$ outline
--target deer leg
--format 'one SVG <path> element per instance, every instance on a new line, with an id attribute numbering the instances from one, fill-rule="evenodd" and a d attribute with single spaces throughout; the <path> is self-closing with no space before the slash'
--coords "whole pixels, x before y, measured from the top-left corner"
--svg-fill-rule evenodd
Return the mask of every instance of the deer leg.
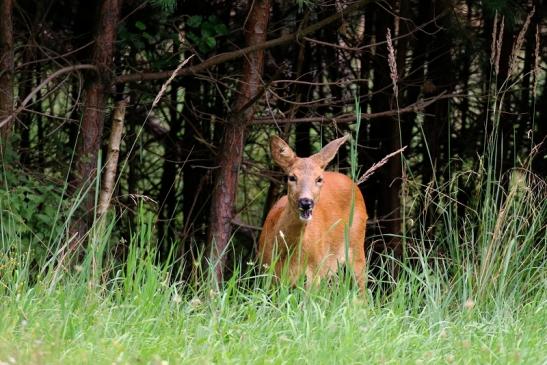
<path id="1" fill-rule="evenodd" d="M 360 249 L 353 253 L 352 268 L 354 272 L 355 278 L 359 287 L 360 292 L 363 293 L 365 292 L 365 276 L 366 272 L 365 270 L 366 262 L 364 253 L 362 249 Z"/>

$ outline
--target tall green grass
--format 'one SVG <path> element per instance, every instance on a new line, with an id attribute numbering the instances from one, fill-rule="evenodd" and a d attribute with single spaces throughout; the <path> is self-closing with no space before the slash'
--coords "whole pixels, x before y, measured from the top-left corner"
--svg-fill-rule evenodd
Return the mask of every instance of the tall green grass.
<path id="1" fill-rule="evenodd" d="M 142 208 L 122 262 L 111 251 L 115 220 L 96 226 L 90 233 L 90 246 L 82 262 L 74 266 L 62 254 L 67 238 L 60 234 L 49 250 L 48 260 L 39 261 L 18 232 L 18 222 L 5 199 L 0 202 L 2 224 L 0 231 L 0 362 L 9 364 L 64 363 L 296 363 L 509 363 L 540 364 L 546 361 L 544 331 L 547 325 L 546 269 L 547 213 L 544 181 L 521 169 L 511 172 L 506 184 L 490 178 L 488 168 L 476 171 L 456 174 L 448 181 L 428 191 L 421 184 L 409 185 L 416 206 L 431 205 L 437 217 L 434 228 L 424 226 L 425 218 L 409 208 L 408 253 L 404 262 L 388 255 L 382 256 L 369 276 L 367 293 L 360 295 L 348 275 L 309 290 L 276 284 L 267 273 L 244 272 L 236 266 L 232 277 L 218 290 L 208 274 L 208 268 L 196 266 L 194 280 L 184 283 L 179 276 L 180 263 L 174 259 L 159 265 L 155 257 L 158 243 L 153 230 L 155 217 Z M 462 181 L 473 178 L 475 189 L 466 207 L 462 207 L 455 197 Z M 394 267 L 398 267 L 399 277 L 390 277 Z"/>

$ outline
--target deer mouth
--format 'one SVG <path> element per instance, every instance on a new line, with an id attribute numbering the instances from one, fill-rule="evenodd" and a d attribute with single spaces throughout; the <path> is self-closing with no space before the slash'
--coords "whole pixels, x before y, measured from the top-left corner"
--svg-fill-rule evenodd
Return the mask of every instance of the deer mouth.
<path id="1" fill-rule="evenodd" d="M 299 217 L 301 221 L 305 222 L 309 222 L 312 218 L 312 208 L 305 209 L 301 208 L 299 208 Z"/>

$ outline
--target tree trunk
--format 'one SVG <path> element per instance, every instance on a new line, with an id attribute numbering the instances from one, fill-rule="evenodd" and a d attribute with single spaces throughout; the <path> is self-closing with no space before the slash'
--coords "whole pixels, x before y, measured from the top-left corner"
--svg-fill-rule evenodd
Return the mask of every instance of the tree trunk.
<path id="1" fill-rule="evenodd" d="M 368 203 L 372 214 L 375 206 L 376 208 L 375 215 L 380 224 L 379 233 L 386 237 L 386 245 L 398 255 L 400 254 L 399 240 L 393 236 L 401 233 L 400 199 L 401 177 L 401 161 L 400 156 L 395 156 L 365 184 L 364 191 L 365 199 Z M 373 148 L 366 154 L 370 162 L 380 161 L 384 156 L 398 149 L 400 145 L 399 123 L 397 119 L 392 117 L 382 117 L 371 122 L 368 132 L 366 125 L 361 130 L 361 134 L 369 134 L 368 146 Z M 393 96 L 389 69 L 386 43 L 377 45 L 373 63 L 373 93 L 371 101 L 371 112 L 380 112 L 392 109 L 391 101 Z M 377 42 L 385 42 L 387 29 L 393 26 L 392 17 L 377 5 L 373 3 L 375 18 L 375 33 Z"/>
<path id="2" fill-rule="evenodd" d="M 114 191 L 117 172 L 120 147 L 124 126 L 125 112 L 127 104 L 127 100 L 124 100 L 117 102 L 112 119 L 112 127 L 109 141 L 108 150 L 100 195 L 98 210 L 98 216 L 100 217 L 106 214 L 109 208 L 112 197 Z"/>
<path id="3" fill-rule="evenodd" d="M 426 186 L 431 183 L 436 184 L 442 184 L 441 175 L 447 177 L 448 170 L 446 168 L 449 156 L 448 145 L 449 131 L 449 99 L 442 99 L 427 107 L 424 114 L 422 156 L 422 183 Z M 452 87 L 452 73 L 453 67 L 450 52 L 451 43 L 450 36 L 446 31 L 441 31 L 431 43 L 431 48 L 428 53 L 428 73 L 424 91 L 424 97 L 432 97 L 444 91 L 450 92 Z M 437 219 L 436 207 L 427 202 L 424 208 L 426 229 L 434 225 Z M 446 22 L 440 21 L 443 26 L 447 26 Z M 435 198 L 436 189 L 431 192 Z M 433 14 L 439 14 L 436 10 Z"/>
<path id="4" fill-rule="evenodd" d="M 177 145 L 179 141 L 179 133 L 182 127 L 181 118 L 177 112 L 177 96 L 179 88 L 179 83 L 175 79 L 172 84 L 170 93 L 171 101 L 169 117 L 170 119 L 170 131 L 164 139 L 164 153 L 163 170 L 161 180 L 161 185 L 158 198 L 158 202 L 160 205 L 158 228 L 158 234 L 160 241 L 160 247 L 159 251 L 162 258 L 167 256 L 174 241 L 176 229 L 175 210 L 177 201 L 176 196 L 178 188 L 176 184 L 180 154 L 177 150 Z"/>
<path id="5" fill-rule="evenodd" d="M 73 191 L 76 193 L 80 191 L 85 194 L 82 207 L 83 211 L 78 216 L 75 224 L 71 228 L 77 235 L 71 247 L 76 248 L 79 244 L 90 224 L 94 205 L 93 181 L 97 174 L 97 158 L 102 139 L 106 95 L 111 84 L 112 75 L 113 57 L 115 49 L 116 32 L 118 23 L 122 0 L 102 0 L 92 57 L 92 61 L 99 69 L 98 74 L 90 74 L 84 89 L 84 99 L 83 114 L 79 138 L 76 151 L 76 166 L 72 183 Z"/>
<path id="6" fill-rule="evenodd" d="M 533 144 L 538 147 L 538 152 L 533 161 L 532 166 L 532 170 L 539 176 L 547 177 L 547 82 L 545 82 L 541 93 L 541 97 L 536 103 L 538 111 L 537 116 L 534 122 Z"/>
<path id="7" fill-rule="evenodd" d="M 448 159 L 447 153 L 449 114 L 449 99 L 442 99 L 429 106 L 425 110 L 423 129 L 424 136 L 422 149 L 423 161 L 423 178 L 422 183 L 426 185 L 432 180 L 436 180 L 438 168 L 443 167 Z M 451 37 L 446 30 L 450 26 L 448 17 L 444 16 L 435 23 L 442 26 L 443 30 L 436 34 L 431 42 L 427 54 L 427 63 L 428 67 L 427 78 L 423 91 L 425 97 L 431 97 L 443 91 L 450 92 L 452 85 L 452 61 L 450 52 L 451 48 Z M 442 2 L 435 2 L 435 6 L 429 6 L 430 12 L 430 19 L 443 12 L 446 4 Z M 428 223 L 431 223 L 433 212 L 430 212 Z"/>
<path id="8" fill-rule="evenodd" d="M 13 110 L 13 86 L 14 64 L 13 33 L 13 23 L 12 19 L 13 9 L 13 0 L 0 0 L 0 124 L 3 119 L 11 114 Z M 9 139 L 13 122 L 9 122 L 0 127 L 0 154 L 2 154 L 3 148 L 3 143 Z"/>
<path id="9" fill-rule="evenodd" d="M 209 121 L 201 122 L 191 109 L 192 105 L 197 107 L 197 109 L 206 108 L 205 104 L 211 101 L 208 95 L 204 95 L 201 81 L 197 79 L 190 79 L 185 88 L 185 105 L 182 111 L 182 118 L 184 122 L 184 133 L 182 141 L 182 160 L 185 161 L 182 166 L 183 180 L 182 196 L 183 226 L 179 235 L 184 246 L 182 249 L 184 254 L 195 248 L 194 244 L 203 245 L 207 239 L 207 231 L 202 228 L 208 224 L 207 213 L 210 209 L 211 173 L 211 167 L 216 163 L 211 150 L 198 140 L 202 137 L 216 145 L 212 139 Z M 214 110 L 222 110 L 220 105 Z"/>
<path id="10" fill-rule="evenodd" d="M 295 125 L 296 143 L 296 152 L 298 156 L 305 157 L 310 156 L 312 152 L 312 143 L 310 137 L 311 123 L 299 123 Z M 309 56 L 309 47 L 304 43 L 299 46 L 295 62 L 296 66 L 296 78 L 301 81 L 305 81 L 309 82 L 313 81 L 312 77 L 312 71 L 310 68 L 311 60 Z M 304 114 L 298 103 L 303 102 L 309 102 L 310 86 L 303 84 L 296 84 L 294 88 L 295 98 L 295 104 L 291 109 L 290 117 L 292 118 L 304 116 Z"/>
<path id="11" fill-rule="evenodd" d="M 29 168 L 31 152 L 30 130 L 33 117 L 31 113 L 25 113 L 19 117 L 20 121 L 20 125 L 18 129 L 20 136 L 19 149 L 19 158 L 22 165 Z M 40 84 L 39 79 L 35 82 L 33 76 L 35 65 L 26 65 L 19 71 L 18 90 L 19 96 L 23 98 L 31 92 L 33 85 Z M 35 59 L 32 50 L 30 47 L 23 52 L 23 63 L 28 64 Z"/>
<path id="12" fill-rule="evenodd" d="M 258 93 L 261 85 L 261 79 L 264 60 L 264 50 L 259 50 L 248 55 L 244 62 L 243 69 L 243 75 L 240 84 L 239 92 L 232 111 L 232 115 L 225 130 L 219 153 L 219 169 L 212 198 L 209 239 L 211 246 L 211 262 L 215 267 L 216 280 L 221 281 L 226 260 L 226 249 L 230 236 L 238 179 L 239 168 L 242 160 L 245 137 L 245 130 L 254 113 L 254 106 L 250 104 Z M 265 42 L 266 38 L 270 7 L 269 0 L 254 0 L 245 28 L 247 46 L 251 46 Z"/>

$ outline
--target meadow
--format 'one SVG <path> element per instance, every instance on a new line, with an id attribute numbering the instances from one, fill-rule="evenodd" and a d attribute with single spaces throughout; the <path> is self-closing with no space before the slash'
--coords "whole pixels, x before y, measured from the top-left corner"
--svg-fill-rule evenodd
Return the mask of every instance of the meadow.
<path id="1" fill-rule="evenodd" d="M 478 191 L 476 198 L 459 216 L 457 202 L 440 193 L 431 201 L 439 215 L 437 239 L 433 242 L 425 240 L 426 228 L 418 218 L 407 238 L 407 254 L 402 258 L 382 254 L 369 263 L 367 292 L 359 293 L 351 278 L 341 271 L 338 279 L 322 283 L 321 287 L 305 290 L 303 283 L 295 288 L 274 281 L 267 270 L 256 270 L 257 262 L 239 263 L 231 276 L 219 287 L 210 268 L 196 260 L 192 282 L 178 280 L 181 263 L 177 260 L 157 263 L 153 214 L 142 209 L 128 246 L 125 263 L 117 260 L 109 250 L 116 221 L 97 223 L 90 236 L 91 248 L 76 265 L 64 254 L 62 234 L 50 247 L 50 255 L 42 255 L 40 260 L 23 244 L 20 226 L 10 213 L 10 199 L 0 200 L 2 223 L 0 230 L 0 364 L 64 364 L 271 363 L 450 364 L 545 364 L 547 360 L 546 345 L 547 311 L 546 228 L 547 206 L 543 181 L 518 169 L 507 191 L 489 176 L 491 170 L 485 169 L 485 190 Z"/>

